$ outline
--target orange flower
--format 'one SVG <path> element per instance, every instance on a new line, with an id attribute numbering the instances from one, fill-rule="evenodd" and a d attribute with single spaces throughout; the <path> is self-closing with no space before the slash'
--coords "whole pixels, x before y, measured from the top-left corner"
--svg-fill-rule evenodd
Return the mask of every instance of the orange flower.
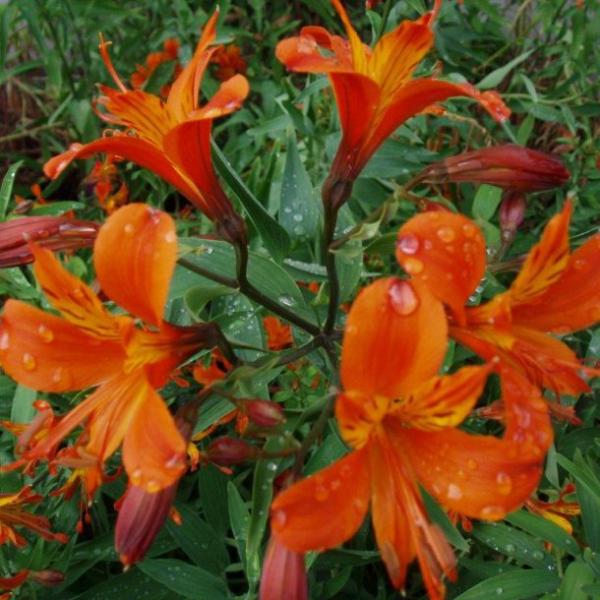
<path id="1" fill-rule="evenodd" d="M 273 351 L 281 350 L 286 348 L 293 344 L 293 340 L 291 328 L 288 324 L 282 323 L 276 316 L 267 316 L 263 318 L 263 323 L 267 337 L 267 344 L 269 349 Z"/>
<path id="2" fill-rule="evenodd" d="M 276 49 L 276 57 L 290 70 L 307 73 L 328 73 L 335 95 L 343 134 L 327 184 L 331 190 L 339 183 L 351 184 L 377 149 L 403 122 L 434 104 L 455 96 L 468 96 L 476 98 L 498 120 L 504 120 L 511 114 L 495 92 L 480 92 L 468 84 L 457 84 L 428 77 L 412 79 L 413 71 L 435 42 L 432 26 L 442 0 L 436 0 L 436 8 L 415 21 L 404 21 L 397 28 L 383 36 L 372 50 L 362 43 L 352 25 L 340 0 L 331 0 L 346 29 L 348 40 L 332 34 L 320 26 L 303 27 L 299 36 L 280 41 Z"/>
<path id="3" fill-rule="evenodd" d="M 430 291 L 449 307 L 454 318 L 450 333 L 454 338 L 485 358 L 497 355 L 507 364 L 526 374 L 535 385 L 552 389 L 558 394 L 563 393 L 575 395 L 590 389 L 582 374 L 599 375 L 600 371 L 584 367 L 572 350 L 551 334 L 563 334 L 592 326 L 600 320 L 600 272 L 597 267 L 600 260 L 600 235 L 596 235 L 570 255 L 568 230 L 572 207 L 568 201 L 562 212 L 552 218 L 544 230 L 540 242 L 532 248 L 519 274 L 508 290 L 483 305 L 465 308 L 465 303 L 484 275 L 486 263 L 485 243 L 481 231 L 470 219 L 458 214 L 434 212 L 421 214 L 411 219 L 400 229 L 397 247 L 397 257 L 401 265 L 412 277 L 430 287 Z"/>
<path id="4" fill-rule="evenodd" d="M 169 38 L 163 42 L 163 51 L 150 53 L 147 57 L 144 65 L 137 65 L 136 70 L 130 77 L 130 81 L 133 88 L 141 88 L 152 75 L 157 68 L 162 64 L 171 61 L 176 61 L 178 57 L 179 47 L 179 41 L 174 38 Z M 165 90 L 161 90 L 161 95 L 168 95 L 169 86 L 165 86 Z M 177 63 L 174 70 L 178 71 L 179 64 Z"/>
<path id="5" fill-rule="evenodd" d="M 271 525 L 274 536 L 292 551 L 298 552 L 335 547 L 355 534 L 364 518 L 370 501 L 376 540 L 394 586 L 404 586 L 407 565 L 417 557 L 430 598 L 439 600 L 444 594 L 443 575 L 454 578 L 455 558 L 439 527 L 429 522 L 419 491 L 419 483 L 446 508 L 474 518 L 497 520 L 524 503 L 538 483 L 544 453 L 553 438 L 546 407 L 536 390 L 519 373 L 505 369 L 501 380 L 507 412 L 504 438 L 468 434 L 456 428 L 470 412 L 484 386 L 492 365 L 466 367 L 451 375 L 438 376 L 447 347 L 447 322 L 442 305 L 421 283 L 389 278 L 376 281 L 360 293 L 348 316 L 341 360 L 341 379 L 345 391 L 337 398 L 336 413 L 341 435 L 354 451 L 325 469 L 282 492 L 273 502 Z"/>
<path id="6" fill-rule="evenodd" d="M 210 355 L 210 362 L 206 366 L 202 361 L 198 361 L 194 366 L 192 370 L 192 374 L 195 381 L 205 386 L 210 386 L 215 382 L 223 379 L 233 366 L 223 355 L 219 349 L 214 349 Z"/>
<path id="7" fill-rule="evenodd" d="M 113 153 L 151 170 L 170 183 L 218 225 L 221 234 L 229 240 L 245 239 L 244 224 L 219 184 L 211 162 L 210 137 L 213 120 L 238 109 L 249 92 L 247 80 L 241 75 L 237 75 L 222 84 L 210 101 L 202 107 L 198 107 L 198 95 L 203 74 L 215 49 L 209 47 L 216 37 L 217 11 L 207 24 L 192 59 L 174 83 L 166 101 L 140 90 L 128 90 L 117 74 L 108 55 L 107 42 L 101 41 L 100 52 L 107 68 L 119 90 L 100 85 L 103 95 L 97 102 L 108 111 L 101 117 L 109 123 L 125 127 L 127 131 L 117 131 L 85 145 L 74 144 L 64 153 L 49 160 L 43 169 L 48 177 L 56 178 L 73 159 L 86 158 L 98 152 Z"/>
<path id="8" fill-rule="evenodd" d="M 162 316 L 176 259 L 177 247 L 174 223 L 168 215 L 143 204 L 131 204 L 116 211 L 99 231 L 94 250 L 94 265 L 101 288 L 105 294 L 148 326 L 139 328 L 134 317 L 110 314 L 89 287 L 66 271 L 49 251 L 33 246 L 35 275 L 50 302 L 63 318 L 51 315 L 20 301 L 6 301 L 0 325 L 0 364 L 9 375 L 27 387 L 48 392 L 66 392 L 97 386 L 96 391 L 53 426 L 44 439 L 24 453 L 24 459 L 38 459 L 50 456 L 61 440 L 80 424 L 87 420 L 85 455 L 97 457 L 101 465 L 123 441 L 123 462 L 132 482 L 151 491 L 157 491 L 172 484 L 185 468 L 186 444 L 177 430 L 168 409 L 155 390 L 162 387 L 177 364 L 200 348 L 214 346 L 218 331 L 212 323 L 189 327 L 177 327 L 164 322 Z"/>
<path id="9" fill-rule="evenodd" d="M 16 526 L 28 529 L 48 541 L 57 541 L 65 544 L 69 539 L 66 535 L 59 533 L 53 533 L 50 528 L 50 522 L 46 517 L 34 515 L 22 507 L 27 504 L 34 504 L 42 501 L 43 497 L 34 493 L 30 487 L 25 487 L 16 494 L 0 494 L 0 544 L 11 543 L 20 548 L 27 544 L 26 540 L 15 531 Z"/>
<path id="10" fill-rule="evenodd" d="M 581 512 L 581 508 L 578 502 L 572 501 L 566 501 L 565 497 L 575 492 L 575 485 L 571 483 L 566 485 L 560 492 L 557 500 L 546 502 L 531 498 L 527 501 L 526 506 L 530 511 L 541 516 L 559 526 L 571 536 L 573 532 L 573 527 L 567 517 L 578 516 Z"/>
<path id="11" fill-rule="evenodd" d="M 225 81 L 237 74 L 245 74 L 247 69 L 247 63 L 241 55 L 241 50 L 235 43 L 230 45 L 219 47 L 211 59 L 211 62 L 218 66 L 215 72 L 215 77 L 221 81 Z"/>

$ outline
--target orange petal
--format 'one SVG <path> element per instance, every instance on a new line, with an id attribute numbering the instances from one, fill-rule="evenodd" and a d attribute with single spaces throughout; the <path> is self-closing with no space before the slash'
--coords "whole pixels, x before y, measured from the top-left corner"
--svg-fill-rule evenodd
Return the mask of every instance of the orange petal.
<path id="1" fill-rule="evenodd" d="M 16 381 L 33 389 L 49 392 L 74 391 L 97 385 L 119 372 L 125 358 L 125 352 L 122 344 L 116 341 L 99 339 L 62 319 L 44 312 L 34 307 L 16 300 L 9 299 L 4 306 L 0 327 L 0 362 L 4 370 Z"/>
<path id="2" fill-rule="evenodd" d="M 333 5 L 341 19 L 346 30 L 348 37 L 352 54 L 353 66 L 354 70 L 358 73 L 366 74 L 368 70 L 368 57 L 363 44 L 356 31 L 353 27 L 342 3 L 340 0 L 332 0 Z"/>
<path id="3" fill-rule="evenodd" d="M 346 42 L 338 36 L 334 36 L 322 27 L 303 27 L 300 36 L 287 38 L 279 42 L 276 47 L 275 52 L 277 59 L 285 65 L 289 70 L 307 73 L 327 73 L 337 71 L 353 71 L 351 54 Z M 329 51 L 327 55 L 323 54 L 319 49 L 319 45 Z"/>
<path id="4" fill-rule="evenodd" d="M 400 421 L 406 427 L 412 427 L 425 431 L 435 431 L 455 427 L 463 422 L 477 402 L 483 390 L 488 376 L 492 369 L 492 364 L 481 366 L 470 366 L 464 367 L 452 375 L 434 377 L 415 389 L 413 393 L 393 404 L 388 414 L 392 415 Z"/>
<path id="5" fill-rule="evenodd" d="M 367 459 L 363 449 L 352 452 L 323 470 L 293 485 L 279 494 L 273 502 L 271 524 L 272 532 L 279 542 L 295 552 L 305 552 L 309 550 L 320 550 L 337 546 L 352 537 L 359 527 L 367 513 L 370 487 L 370 480 Z"/>
<path id="6" fill-rule="evenodd" d="M 171 160 L 193 183 L 198 192 L 195 202 L 204 213 L 212 220 L 218 220 L 223 214 L 230 214 L 234 212 L 230 202 L 223 192 L 215 174 L 212 162 L 210 143 L 210 137 L 212 124 L 212 120 L 193 120 L 181 124 L 171 130 L 164 140 L 164 147 Z"/>
<path id="7" fill-rule="evenodd" d="M 600 321 L 600 265 L 600 235 L 596 235 L 573 253 L 570 257 L 566 267 L 556 282 L 535 299 L 515 306 L 512 310 L 513 321 L 522 325 L 561 334 L 590 327 Z"/>
<path id="8" fill-rule="evenodd" d="M 437 373 L 445 355 L 447 344 L 447 325 L 443 307 L 422 285 L 394 278 L 379 279 L 361 291 L 350 310 L 346 324 L 341 361 L 341 379 L 345 389 L 360 392 L 372 396 L 379 394 L 391 399 L 403 396 Z"/>
<path id="9" fill-rule="evenodd" d="M 132 484 L 144 488 L 151 494 L 172 485 L 185 471 L 187 445 L 177 428 L 172 416 L 163 400 L 150 386 L 146 386 L 140 408 L 133 417 L 130 426 L 126 431 L 123 447 L 123 461 Z"/>
<path id="10" fill-rule="evenodd" d="M 10 590 L 15 589 L 20 586 L 28 579 L 29 575 L 29 570 L 21 570 L 11 577 L 5 578 L 0 576 L 0 590 Z M 10 599 L 10 594 L 6 597 Z"/>
<path id="11" fill-rule="evenodd" d="M 191 181 L 178 171 L 165 154 L 162 149 L 144 140 L 129 135 L 119 134 L 113 134 L 112 136 L 101 138 L 85 145 L 76 145 L 66 152 L 49 160 L 44 166 L 44 173 L 54 180 L 73 160 L 87 158 L 97 153 L 104 153 L 115 154 L 127 160 L 134 162 L 142 167 L 152 171 L 179 190 L 189 200 L 201 206 L 203 201 L 202 197 Z"/>
<path id="12" fill-rule="evenodd" d="M 192 118 L 207 119 L 214 119 L 230 113 L 239 109 L 249 92 L 249 86 L 248 81 L 243 75 L 237 74 L 221 84 L 218 90 L 211 98 L 208 103 L 198 110 L 192 113 Z"/>
<path id="13" fill-rule="evenodd" d="M 567 201 L 562 212 L 554 216 L 544 229 L 540 242 L 531 249 L 519 274 L 512 284 L 508 292 L 512 306 L 530 302 L 544 292 L 553 284 L 559 280 L 569 261 L 569 224 L 572 211 L 572 202 Z"/>
<path id="14" fill-rule="evenodd" d="M 35 259 L 34 270 L 37 281 L 52 305 L 61 312 L 64 318 L 85 332 L 102 339 L 119 339 L 121 331 L 119 321 L 107 312 L 96 294 L 78 278 L 69 273 L 60 263 L 51 251 L 32 244 L 31 248 Z"/>
<path id="15" fill-rule="evenodd" d="M 109 217 L 98 233 L 94 249 L 94 263 L 100 284 L 104 292 L 119 305 L 148 323 L 155 325 L 161 324 L 170 283 L 174 271 L 177 252 L 177 240 L 174 222 L 168 214 L 144 204 L 130 204 L 120 208 Z M 115 257 L 115 251 L 118 247 L 119 256 Z"/>
<path id="16" fill-rule="evenodd" d="M 203 76 L 214 50 L 209 50 L 208 46 L 213 43 L 216 37 L 216 28 L 219 12 L 218 7 L 206 23 L 191 61 L 185 67 L 171 87 L 167 101 L 167 106 L 170 112 L 175 115 L 177 121 L 181 122 L 186 119 L 191 111 L 197 108 L 199 91 Z"/>
<path id="17" fill-rule="evenodd" d="M 415 279 L 424 283 L 439 300 L 450 306 L 460 322 L 464 322 L 464 305 L 468 298 L 484 275 L 486 263 L 485 240 L 479 228 L 470 220 L 462 215 L 438 211 L 430 211 L 413 217 L 401 227 L 398 236 L 396 256 L 402 267 Z"/>

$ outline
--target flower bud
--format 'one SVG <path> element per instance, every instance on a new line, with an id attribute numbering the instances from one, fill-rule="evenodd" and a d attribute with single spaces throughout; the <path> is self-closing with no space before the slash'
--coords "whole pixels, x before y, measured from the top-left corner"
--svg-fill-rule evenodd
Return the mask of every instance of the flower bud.
<path id="1" fill-rule="evenodd" d="M 273 537 L 269 541 L 264 561 L 260 585 L 259 600 L 280 600 L 284 598 L 288 600 L 308 600 L 308 586 L 303 554 L 291 551 L 284 546 Z"/>
<path id="2" fill-rule="evenodd" d="M 40 571 L 31 571 L 30 578 L 40 584 L 46 587 L 52 587 L 57 586 L 64 582 L 65 577 L 63 573 L 59 571 L 55 570 L 44 570 Z"/>
<path id="3" fill-rule="evenodd" d="M 503 239 L 510 239 L 524 220 L 526 208 L 526 201 L 524 196 L 521 192 L 511 191 L 506 191 L 503 196 L 499 211 L 499 217 L 501 230 Z"/>
<path id="4" fill-rule="evenodd" d="M 241 440 L 224 436 L 214 440 L 208 447 L 207 454 L 209 461 L 221 466 L 228 466 L 238 464 L 253 458 L 257 457 L 258 452 L 257 448 Z"/>
<path id="5" fill-rule="evenodd" d="M 148 492 L 143 488 L 130 484 L 121 501 L 115 531 L 115 547 L 122 563 L 128 567 L 143 558 L 149 549 L 168 516 L 176 494 L 178 482 L 155 493 Z"/>
<path id="6" fill-rule="evenodd" d="M 481 149 L 453 156 L 429 166 L 417 177 L 416 181 L 438 184 L 449 182 L 466 182 L 491 184 L 502 188 L 527 192 L 549 189 L 563 185 L 569 179 L 570 174 L 559 160 L 547 154 L 516 145 L 509 144 Z"/>
<path id="7" fill-rule="evenodd" d="M 247 400 L 243 405 L 245 411 L 248 417 L 253 423 L 262 427 L 274 427 L 286 421 L 281 406 L 275 402 L 263 400 L 255 399 L 253 400 Z"/>
<path id="8" fill-rule="evenodd" d="M 34 258 L 28 242 L 36 242 L 41 246 L 54 251 L 59 250 L 69 250 L 92 246 L 96 237 L 99 227 L 97 223 L 89 221 L 77 221 L 63 217 L 49 216 L 42 216 L 38 217 L 23 217 L 10 220 L 0 224 L 0 268 L 12 267 L 33 262 Z"/>

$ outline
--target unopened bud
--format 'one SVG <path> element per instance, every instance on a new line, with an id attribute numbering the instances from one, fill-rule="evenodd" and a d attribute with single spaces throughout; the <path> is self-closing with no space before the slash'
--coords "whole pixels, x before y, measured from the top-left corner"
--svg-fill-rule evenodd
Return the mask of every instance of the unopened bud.
<path id="1" fill-rule="evenodd" d="M 69 250 L 92 246 L 96 237 L 99 227 L 97 223 L 89 221 L 77 221 L 64 217 L 46 216 L 38 217 L 23 217 L 10 220 L 0 224 L 0 268 L 12 267 L 31 263 L 34 259 L 28 242 L 35 242 L 41 246 L 54 251 L 61 250 Z"/>
<path id="2" fill-rule="evenodd" d="M 248 417 L 253 423 L 262 427 L 274 427 L 285 422 L 283 411 L 280 405 L 272 401 L 255 399 L 244 402 L 243 407 Z"/>
<path id="3" fill-rule="evenodd" d="M 526 201 L 524 196 L 521 192 L 507 191 L 503 195 L 499 211 L 499 217 L 501 230 L 503 239 L 511 238 L 524 220 L 526 208 Z"/>
<path id="4" fill-rule="evenodd" d="M 228 466 L 238 464 L 257 457 L 258 452 L 257 448 L 241 440 L 224 436 L 214 440 L 209 446 L 207 452 L 208 459 L 215 464 L 222 466 Z"/>
<path id="5" fill-rule="evenodd" d="M 52 587 L 57 586 L 64 582 L 65 577 L 63 573 L 59 571 L 55 570 L 43 570 L 41 571 L 32 571 L 30 574 L 30 578 L 42 585 L 46 587 Z"/>
<path id="6" fill-rule="evenodd" d="M 461 182 L 484 183 L 507 189 L 528 192 L 549 189 L 563 185 L 571 175 L 559 160 L 548 154 L 511 144 L 486 148 L 453 156 L 429 166 L 417 177 L 417 181 L 438 184 L 449 182 Z"/>
<path id="7" fill-rule="evenodd" d="M 262 570 L 259 595 L 259 600 L 279 600 L 283 598 L 287 600 L 308 600 L 308 590 L 307 577 L 303 554 L 291 551 L 281 544 L 276 538 L 272 537 L 269 541 Z"/>

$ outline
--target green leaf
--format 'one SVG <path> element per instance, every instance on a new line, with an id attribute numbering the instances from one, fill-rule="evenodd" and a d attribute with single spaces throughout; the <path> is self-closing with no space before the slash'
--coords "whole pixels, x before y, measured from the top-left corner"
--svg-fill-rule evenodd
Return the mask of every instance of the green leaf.
<path id="1" fill-rule="evenodd" d="M 246 557 L 246 547 L 248 536 L 249 513 L 246 505 L 237 488 L 233 482 L 229 481 L 227 484 L 227 499 L 231 528 L 237 543 L 238 549 L 242 564 L 246 564 L 245 555 Z"/>
<path id="2" fill-rule="evenodd" d="M 501 200 L 502 190 L 498 187 L 486 184 L 482 184 L 477 191 L 477 192 L 473 201 L 472 212 L 473 217 L 485 221 L 489 221 L 494 214 Z"/>
<path id="3" fill-rule="evenodd" d="M 227 503 L 222 500 L 226 497 L 227 491 L 228 477 L 213 465 L 209 465 L 200 469 L 198 475 L 198 484 L 200 497 L 200 501 L 203 511 L 206 520 L 217 533 L 224 536 L 229 526 L 229 516 Z"/>
<path id="4" fill-rule="evenodd" d="M 0 187 L 0 219 L 4 219 L 7 213 L 9 203 L 12 193 L 17 172 L 22 165 L 22 161 L 18 161 L 10 166 L 6 172 Z"/>
<path id="5" fill-rule="evenodd" d="M 40 216 L 48 215 L 53 216 L 60 215 L 71 210 L 79 210 L 83 209 L 87 206 L 83 203 L 75 201 L 54 201 L 49 203 L 33 207 L 33 208 L 30 212 L 31 215 Z"/>
<path id="6" fill-rule="evenodd" d="M 537 569 L 528 569 L 530 570 L 511 571 L 489 578 L 456 597 L 454 600 L 491 600 L 492 598 L 500 600 L 525 600 L 537 598 L 542 594 L 552 592 L 558 588 L 560 580 L 557 576 L 550 574 L 547 570 Z"/>
<path id="7" fill-rule="evenodd" d="M 279 221 L 292 239 L 311 239 L 316 234 L 318 226 L 320 213 L 320 205 L 317 201 L 311 181 L 299 155 L 295 135 L 288 132 L 286 158 L 282 183 L 279 216 Z"/>
<path id="8" fill-rule="evenodd" d="M 183 561 L 172 559 L 147 559 L 138 564 L 138 568 L 145 574 L 164 586 L 186 598 L 197 600 L 201 598 L 209 598 L 213 600 L 228 599 L 228 593 L 226 585 L 222 579 L 199 567 L 191 565 Z"/>
<path id="9" fill-rule="evenodd" d="M 577 561 L 570 564 L 567 568 L 560 589 L 560 593 L 559 600 L 592 600 L 592 597 L 585 591 L 585 587 L 589 584 L 593 583 L 595 579 L 593 571 L 588 565 L 581 561 Z"/>
<path id="10" fill-rule="evenodd" d="M 169 592 L 167 588 L 161 585 L 157 585 L 157 581 L 138 570 L 134 569 L 124 574 L 113 576 L 75 596 L 69 595 L 69 600 L 131 600 L 134 598 L 137 600 L 159 600 L 165 597 Z"/>
<path id="11" fill-rule="evenodd" d="M 290 240 L 286 231 L 266 210 L 259 202 L 235 171 L 217 146 L 213 142 L 213 158 L 216 169 L 237 196 L 248 215 L 252 223 L 260 235 L 265 246 L 274 258 L 281 259 L 286 255 L 290 245 Z"/>
<path id="12" fill-rule="evenodd" d="M 435 501 L 429 494 L 422 490 L 422 495 L 426 509 L 432 521 L 438 525 L 442 530 L 445 536 L 454 547 L 463 552 L 468 552 L 470 547 L 467 541 L 453 524 L 446 513 Z"/>
<path id="13" fill-rule="evenodd" d="M 476 87 L 483 90 L 497 87 L 513 68 L 525 61 L 533 52 L 535 50 L 531 49 L 521 54 L 505 65 L 491 72 L 478 83 Z"/>
<path id="14" fill-rule="evenodd" d="M 35 391 L 22 385 L 18 385 L 14 394 L 10 419 L 13 423 L 29 423 L 35 415 L 36 411 L 32 403 L 36 400 L 37 394 Z"/>

